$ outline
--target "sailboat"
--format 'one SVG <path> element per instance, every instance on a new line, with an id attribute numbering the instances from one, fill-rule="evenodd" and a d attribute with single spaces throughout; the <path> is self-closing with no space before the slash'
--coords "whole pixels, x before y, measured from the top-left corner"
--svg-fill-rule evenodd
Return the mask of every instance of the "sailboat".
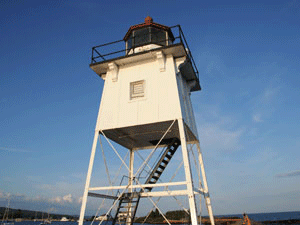
<path id="1" fill-rule="evenodd" d="M 47 219 L 43 221 L 40 223 L 40 225 L 51 224 L 51 220 L 49 219 Z"/>
<path id="2" fill-rule="evenodd" d="M 5 210 L 2 220 L 1 225 L 14 225 L 14 222 L 9 222 L 9 210 L 10 200 L 8 197 L 8 204 Z"/>
<path id="3" fill-rule="evenodd" d="M 40 223 L 40 225 L 51 224 L 50 215 L 49 215 L 49 211 L 48 211 L 48 218 L 44 220 L 42 219 L 42 222 Z M 44 215 L 42 214 L 42 215 Z M 42 216 L 42 217 L 44 217 Z"/>

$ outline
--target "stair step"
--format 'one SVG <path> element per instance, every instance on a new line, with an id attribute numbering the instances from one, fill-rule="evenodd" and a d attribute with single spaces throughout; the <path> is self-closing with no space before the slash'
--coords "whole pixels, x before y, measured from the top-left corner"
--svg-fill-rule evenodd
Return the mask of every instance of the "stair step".
<path id="1" fill-rule="evenodd" d="M 126 208 L 126 209 L 130 208 L 134 208 L 136 206 L 134 205 L 130 205 L 132 206 L 127 205 L 126 206 L 122 206 L 119 208 Z"/>
<path id="2" fill-rule="evenodd" d="M 157 171 L 163 173 L 161 172 L 165 171 L 160 168 L 158 168 Z"/>
<path id="3" fill-rule="evenodd" d="M 170 162 L 164 159 L 163 161 L 162 159 L 162 163 L 167 164 Z"/>
<path id="4" fill-rule="evenodd" d="M 159 177 L 155 176 L 154 176 L 150 179 L 155 180 L 155 184 L 156 182 L 157 181 Z"/>
<path id="5" fill-rule="evenodd" d="M 166 155 L 164 156 L 170 160 L 172 157 L 172 155 L 167 155 L 169 154 Z"/>
<path id="6" fill-rule="evenodd" d="M 162 174 L 162 171 L 157 171 L 159 170 L 156 171 L 154 172 L 160 175 Z"/>
<path id="7" fill-rule="evenodd" d="M 165 166 L 161 165 L 159 165 L 159 168 L 163 170 L 166 168 Z"/>
<path id="8" fill-rule="evenodd" d="M 122 201 L 127 204 L 130 203 L 136 203 L 137 201 L 138 200 L 134 200 L 130 201 Z"/>

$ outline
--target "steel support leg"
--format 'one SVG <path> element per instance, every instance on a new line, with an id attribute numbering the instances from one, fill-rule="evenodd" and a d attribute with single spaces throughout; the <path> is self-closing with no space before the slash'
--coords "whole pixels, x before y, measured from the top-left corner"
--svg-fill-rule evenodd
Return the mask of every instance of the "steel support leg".
<path id="1" fill-rule="evenodd" d="M 99 135 L 99 130 L 95 130 L 95 133 L 92 148 L 91 153 L 88 170 L 87 174 L 85 187 L 83 196 L 82 201 L 81 209 L 80 214 L 79 223 L 77 224 L 82 225 L 83 225 L 83 223 L 86 207 L 87 200 L 89 187 L 90 183 L 91 177 L 94 161 L 96 149 L 98 137 Z"/>
<path id="2" fill-rule="evenodd" d="M 132 150 L 128 150 L 130 151 L 130 155 L 129 170 L 129 187 L 128 189 L 131 194 L 133 191 L 133 187 L 132 189 L 134 175 L 133 171 L 134 167 L 134 151 Z M 132 206 L 131 208 L 132 203 L 129 203 L 128 214 L 128 218 L 127 216 L 126 223 L 127 225 L 131 225 L 133 221 L 131 221 L 132 219 Z"/>
<path id="3" fill-rule="evenodd" d="M 202 177 L 203 181 L 204 195 L 206 205 L 209 216 L 210 217 L 211 225 L 215 225 L 214 220 L 212 208 L 210 197 L 209 195 L 207 181 L 204 166 L 202 155 L 202 154 L 199 142 L 196 143 L 197 147 L 199 163 L 200 163 Z"/>
<path id="4" fill-rule="evenodd" d="M 184 165 L 185 175 L 187 184 L 187 188 L 189 204 L 191 221 L 192 225 L 196 225 L 198 224 L 197 217 L 197 212 L 195 200 L 193 183 L 189 159 L 188 151 L 187 149 L 186 136 L 185 132 L 183 119 L 178 119 L 178 123 L 180 135 L 182 150 L 183 159 Z"/>

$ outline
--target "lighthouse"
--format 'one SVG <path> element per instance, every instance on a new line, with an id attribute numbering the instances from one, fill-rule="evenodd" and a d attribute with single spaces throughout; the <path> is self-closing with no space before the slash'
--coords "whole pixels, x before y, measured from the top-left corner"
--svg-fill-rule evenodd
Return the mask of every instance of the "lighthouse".
<path id="1" fill-rule="evenodd" d="M 104 85 L 96 126 L 80 214 L 79 225 L 82 225 L 85 213 L 88 198 L 92 197 L 112 199 L 113 203 L 105 215 L 111 216 L 113 225 L 117 223 L 131 225 L 141 202 L 147 198 L 161 214 L 167 223 L 171 224 L 152 198 L 171 196 L 186 196 L 188 204 L 188 212 L 192 225 L 198 224 L 198 209 L 195 196 L 200 195 L 204 197 L 211 223 L 214 224 L 212 209 L 196 125 L 190 95 L 194 92 L 201 90 L 198 71 L 190 50 L 180 26 L 169 27 L 155 22 L 148 15 L 143 23 L 131 26 L 122 40 L 93 47 L 90 68 L 100 77 L 104 80 Z M 102 139 L 107 142 L 106 146 L 111 146 L 111 153 L 116 154 L 126 170 L 127 183 L 123 185 L 109 183 L 109 185 L 101 186 L 91 186 L 93 167 L 98 141 Z M 182 159 L 184 175 L 181 181 L 161 182 L 161 178 L 173 162 L 172 160 L 175 153 Z M 128 162 L 119 154 L 115 144 L 128 152 L 129 156 Z M 136 162 L 136 155 L 142 152 L 147 155 L 138 166 Z M 148 175 L 142 178 L 138 175 L 148 166 Z M 115 195 L 104 194 L 108 190 L 119 190 Z M 194 156 L 195 168 L 200 173 L 193 172 L 191 160 Z M 151 160 L 159 150 L 160 153 L 155 161 L 150 165 Z M 107 173 L 109 170 L 104 157 Z M 197 183 L 193 177 L 198 175 Z M 168 187 L 178 188 L 170 191 Z"/>

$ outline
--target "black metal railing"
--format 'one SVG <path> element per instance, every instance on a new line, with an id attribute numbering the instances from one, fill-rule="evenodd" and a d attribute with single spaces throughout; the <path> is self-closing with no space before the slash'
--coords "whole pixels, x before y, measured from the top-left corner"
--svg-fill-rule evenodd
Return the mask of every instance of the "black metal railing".
<path id="1" fill-rule="evenodd" d="M 138 36 L 127 39 L 127 43 L 135 43 L 131 46 L 126 48 L 125 40 L 120 40 L 100 45 L 92 47 L 92 51 L 91 64 L 94 64 L 120 57 L 123 57 L 131 55 L 137 54 L 136 49 L 146 43 L 139 44 L 135 44 L 138 37 L 140 39 L 144 37 Z M 196 75 L 199 81 L 199 73 L 195 62 L 186 40 L 181 28 L 179 24 L 170 28 L 174 36 L 174 39 L 168 38 L 152 41 L 151 40 L 147 41 L 147 44 L 157 44 L 162 46 L 162 47 L 175 45 L 176 44 L 182 44 L 186 53 L 187 57 L 190 61 L 192 65 Z M 149 36 L 149 34 L 145 34 L 147 35 L 142 36 Z M 142 52 L 147 52 L 146 50 Z M 147 50 L 150 51 L 152 50 Z"/>

